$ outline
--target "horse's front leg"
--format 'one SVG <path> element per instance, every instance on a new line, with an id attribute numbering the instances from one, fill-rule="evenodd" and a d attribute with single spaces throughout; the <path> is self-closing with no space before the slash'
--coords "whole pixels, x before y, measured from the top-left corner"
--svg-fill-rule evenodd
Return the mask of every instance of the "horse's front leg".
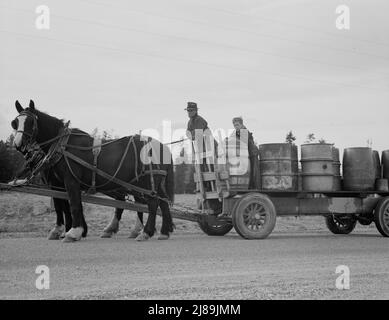
<path id="1" fill-rule="evenodd" d="M 64 242 L 72 242 L 80 240 L 84 231 L 83 225 L 85 222 L 83 215 L 83 209 L 81 199 L 81 195 L 80 184 L 75 180 L 71 177 L 65 177 L 65 187 L 68 194 L 70 206 L 71 215 L 72 219 L 72 227 L 65 235 Z"/>
<path id="2" fill-rule="evenodd" d="M 50 231 L 48 238 L 50 240 L 59 240 L 61 236 L 65 229 L 64 224 L 64 220 L 62 203 L 63 199 L 53 198 L 53 201 L 56 214 L 56 224 L 54 228 Z"/>
<path id="3" fill-rule="evenodd" d="M 70 207 L 69 202 L 68 200 L 62 200 L 62 205 L 65 222 L 65 230 L 66 232 L 70 230 L 72 226 L 72 219 Z M 85 229 L 84 232 L 85 234 Z"/>
<path id="4" fill-rule="evenodd" d="M 147 203 L 148 205 L 149 213 L 148 217 L 144 230 L 141 234 L 139 234 L 135 240 L 140 241 L 148 240 L 149 238 L 153 236 L 156 230 L 156 214 L 158 206 L 158 199 L 150 199 Z"/>
<path id="5" fill-rule="evenodd" d="M 130 232 L 129 238 L 135 238 L 140 234 L 143 229 L 144 225 L 143 224 L 143 212 L 139 212 L 139 210 L 137 213 L 137 217 L 136 222 L 134 227 Z"/>
<path id="6" fill-rule="evenodd" d="M 116 208 L 115 207 L 115 211 L 113 215 L 112 216 L 111 220 L 107 226 L 105 227 L 101 236 L 101 238 L 111 238 L 113 234 L 116 234 L 119 230 L 119 223 L 121 219 L 124 209 Z M 120 200 L 122 199 L 118 199 L 116 200 Z M 124 201 L 124 200 L 125 199 L 121 200 Z"/>
<path id="7" fill-rule="evenodd" d="M 159 205 L 161 209 L 162 213 L 162 224 L 160 236 L 159 235 L 158 240 L 165 240 L 169 239 L 170 233 L 173 232 L 174 226 L 175 228 L 172 218 L 170 210 L 169 205 L 168 203 L 164 201 L 160 201 Z"/>
<path id="8" fill-rule="evenodd" d="M 111 220 L 108 224 L 104 229 L 102 235 L 101 233 L 101 238 L 111 238 L 113 234 L 116 234 L 119 230 L 119 223 L 121 219 L 124 209 L 119 208 L 115 208 L 115 211 L 112 216 Z M 110 192 L 105 192 L 105 194 L 119 201 L 125 201 L 125 195 L 121 194 L 121 195 L 116 194 L 116 195 Z"/>

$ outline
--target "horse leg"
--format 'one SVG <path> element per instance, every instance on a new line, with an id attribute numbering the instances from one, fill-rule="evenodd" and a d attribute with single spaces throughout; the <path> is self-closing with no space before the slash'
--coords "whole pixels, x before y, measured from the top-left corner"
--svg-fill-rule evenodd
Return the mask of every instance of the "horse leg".
<path id="1" fill-rule="evenodd" d="M 62 199 L 54 198 L 53 197 L 54 206 L 56 214 L 56 225 L 50 232 L 48 238 L 50 240 L 59 240 L 64 230 L 64 219 L 63 214 Z"/>
<path id="2" fill-rule="evenodd" d="M 135 227 L 131 230 L 129 238 L 135 238 L 140 234 L 144 227 L 143 222 L 143 212 L 138 211 L 137 214 L 137 219 L 135 225 Z M 136 202 L 141 203 L 143 202 L 142 199 L 136 196 L 134 196 L 135 203 Z"/>
<path id="3" fill-rule="evenodd" d="M 115 207 L 115 211 L 113 215 L 112 216 L 111 220 L 107 226 L 105 227 L 101 236 L 101 238 L 111 238 L 113 234 L 116 234 L 119 230 L 119 222 L 122 216 L 124 209 L 116 208 Z M 122 198 L 124 199 L 116 199 L 124 201 L 126 199 Z"/>
<path id="4" fill-rule="evenodd" d="M 85 222 L 83 215 L 83 209 L 81 199 L 81 195 L 80 184 L 71 177 L 67 176 L 69 177 L 65 177 L 65 187 L 69 197 L 70 206 L 72 221 L 72 227 L 65 235 L 64 242 L 72 242 L 80 240 L 84 231 L 83 225 Z"/>
<path id="5" fill-rule="evenodd" d="M 173 228 L 174 226 L 171 215 L 169 205 L 168 203 L 164 201 L 160 201 L 159 205 L 161 209 L 162 213 L 162 225 L 160 235 L 157 240 L 165 240 L 169 239 L 169 233 L 173 232 Z"/>
<path id="6" fill-rule="evenodd" d="M 143 227 L 143 212 L 139 212 L 138 210 L 137 214 L 139 222 L 142 224 Z"/>
<path id="7" fill-rule="evenodd" d="M 69 201 L 65 200 L 62 200 L 62 204 L 63 212 L 65 220 L 65 230 L 66 232 L 70 230 L 72 225 L 72 219 L 71 212 L 70 208 Z"/>
<path id="8" fill-rule="evenodd" d="M 142 233 L 137 236 L 136 240 L 138 241 L 142 241 L 147 240 L 154 235 L 155 231 L 156 219 L 156 214 L 159 200 L 157 199 L 150 199 L 147 204 L 148 204 L 149 213 L 148 217 L 147 222 Z"/>
<path id="9" fill-rule="evenodd" d="M 69 204 L 69 201 L 68 201 L 64 199 L 58 199 L 61 205 L 61 213 L 62 211 L 61 218 L 64 219 L 65 228 L 60 235 L 59 238 L 63 238 L 65 237 L 65 233 L 69 231 L 71 229 L 72 225 L 72 221 L 71 212 Z M 83 215 L 83 226 L 84 230 L 82 236 L 82 237 L 86 237 L 87 231 L 87 226 Z"/>
<path id="10" fill-rule="evenodd" d="M 83 238 L 86 238 L 88 230 L 88 228 L 85 218 L 84 214 L 82 214 L 82 226 L 83 230 L 82 235 Z"/>
<path id="11" fill-rule="evenodd" d="M 130 238 L 135 238 L 140 234 L 144 227 L 143 222 L 143 212 L 139 212 L 138 210 L 137 215 L 137 217 L 136 221 L 135 226 L 131 231 L 129 237 Z"/>

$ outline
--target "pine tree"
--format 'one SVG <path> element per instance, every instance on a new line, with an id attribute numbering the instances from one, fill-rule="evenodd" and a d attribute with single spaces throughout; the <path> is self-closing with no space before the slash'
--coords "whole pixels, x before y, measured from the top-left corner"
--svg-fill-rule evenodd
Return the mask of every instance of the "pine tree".
<path id="1" fill-rule="evenodd" d="M 289 131 L 286 136 L 285 141 L 285 142 L 290 144 L 294 144 L 294 142 L 296 139 L 296 138 L 292 132 L 293 131 Z"/>
<path id="2" fill-rule="evenodd" d="M 316 139 L 314 133 L 311 133 L 307 135 L 307 141 L 306 139 L 305 143 L 314 143 Z"/>

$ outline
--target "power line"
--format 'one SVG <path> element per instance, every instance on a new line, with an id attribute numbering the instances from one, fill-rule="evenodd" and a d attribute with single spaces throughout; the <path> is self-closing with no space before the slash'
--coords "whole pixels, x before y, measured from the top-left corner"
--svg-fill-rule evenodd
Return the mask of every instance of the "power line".
<path id="1" fill-rule="evenodd" d="M 153 16 L 166 19 L 180 21 L 193 24 L 209 26 L 218 28 L 252 35 L 272 39 L 272 40 L 276 39 L 284 41 L 299 43 L 307 45 L 334 51 L 350 53 L 352 54 L 366 56 L 377 58 L 389 61 L 389 57 L 381 56 L 365 52 L 357 52 L 357 51 L 325 46 L 320 44 L 309 42 L 301 40 L 291 39 L 285 37 L 266 34 L 237 28 L 229 27 L 224 26 L 219 24 L 212 24 L 202 21 L 184 18 L 179 17 L 175 17 L 158 14 L 142 11 L 131 9 L 121 6 L 113 5 L 106 3 L 98 2 L 87 0 L 77 0 L 82 2 L 105 7 L 109 7 L 132 12 L 144 15 Z"/>
<path id="2" fill-rule="evenodd" d="M 300 29 L 305 30 L 312 33 L 317 33 L 337 38 L 343 40 L 353 41 L 357 41 L 375 45 L 389 47 L 389 43 L 382 43 L 376 42 L 369 40 L 363 39 L 359 39 L 355 37 L 349 35 L 346 37 L 341 36 L 332 32 L 321 30 L 316 28 L 308 27 L 292 23 L 266 17 L 254 15 L 222 9 L 206 6 L 201 4 L 200 6 L 214 11 L 226 13 L 232 15 L 245 17 L 249 17 L 256 20 L 261 20 L 280 25 L 283 25 Z"/>
<path id="3" fill-rule="evenodd" d="M 267 74 L 272 76 L 290 79 L 297 79 L 316 82 L 332 86 L 339 86 L 359 88 L 374 90 L 382 90 L 382 88 L 362 86 L 353 84 L 341 83 L 330 81 L 311 78 L 301 75 L 286 74 L 266 71 L 259 69 L 251 69 L 229 66 L 190 59 L 177 57 L 173 57 L 147 52 L 143 52 L 131 50 L 124 50 L 120 48 L 110 47 L 98 45 L 65 40 L 61 40 L 52 38 L 20 33 L 8 30 L 0 29 L 0 32 L 2 32 L 18 36 L 43 40 L 47 40 L 70 45 L 94 48 L 95 49 L 102 49 L 116 52 L 141 56 L 146 56 L 159 59 L 182 62 L 187 63 L 204 65 L 212 67 L 244 72 L 255 74 Z"/>
<path id="4" fill-rule="evenodd" d="M 329 63 L 313 59 L 309 59 L 301 57 L 289 56 L 277 53 L 264 51 L 262 50 L 244 48 L 228 44 L 214 42 L 198 39 L 196 39 L 179 36 L 165 34 L 133 28 L 103 23 L 96 21 L 90 20 L 80 19 L 64 16 L 53 14 L 50 16 L 62 19 L 72 21 L 108 28 L 133 32 L 147 34 L 154 36 L 179 40 L 189 41 L 201 43 L 213 46 L 217 46 L 226 48 L 245 52 L 265 55 L 274 57 L 278 57 L 290 60 L 294 60 L 312 63 L 327 66 L 351 70 L 367 71 L 363 68 L 345 65 L 341 65 Z M 2 8 L 15 10 L 24 12 L 29 14 L 32 12 L 29 10 L 19 8 L 0 6 Z M 387 76 L 388 78 L 389 73 L 381 72 L 376 72 L 377 75 Z"/>

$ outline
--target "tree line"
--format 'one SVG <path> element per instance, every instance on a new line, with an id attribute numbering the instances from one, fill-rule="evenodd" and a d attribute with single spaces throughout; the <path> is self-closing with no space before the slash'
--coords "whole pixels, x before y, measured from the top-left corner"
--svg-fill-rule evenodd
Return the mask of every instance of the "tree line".
<path id="1" fill-rule="evenodd" d="M 13 179 L 16 175 L 19 170 L 23 168 L 25 162 L 24 158 L 21 153 L 16 150 L 13 145 L 14 137 L 12 133 L 6 140 L 7 141 L 0 140 L 0 182 L 7 182 Z"/>

